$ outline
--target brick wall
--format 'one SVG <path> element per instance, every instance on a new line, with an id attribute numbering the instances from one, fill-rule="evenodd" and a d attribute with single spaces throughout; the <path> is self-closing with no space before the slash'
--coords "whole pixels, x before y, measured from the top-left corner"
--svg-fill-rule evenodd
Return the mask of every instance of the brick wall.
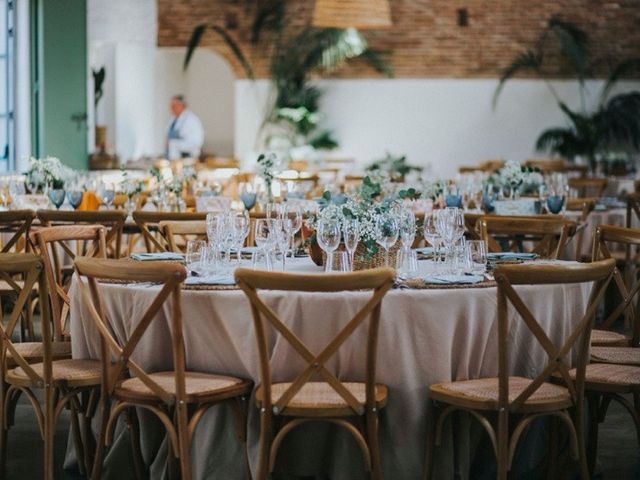
<path id="1" fill-rule="evenodd" d="M 501 68 L 509 64 L 515 55 L 534 43 L 549 17 L 556 14 L 564 20 L 577 24 L 589 34 L 592 59 L 600 59 L 595 76 L 606 76 L 608 64 L 630 57 L 640 57 L 640 0 L 536 0 L 391 0 L 394 27 L 388 30 L 365 32 L 371 47 L 392 51 L 391 60 L 396 77 L 496 77 Z M 235 26 L 230 32 L 240 43 L 246 56 L 250 59 L 258 77 L 268 76 L 269 52 L 264 38 L 261 45 L 252 46 L 249 40 L 252 19 L 250 1 L 226 0 L 158 0 L 158 46 L 185 46 L 194 26 L 204 22 Z M 310 23 L 314 0 L 290 0 L 287 15 L 288 32 L 294 33 Z M 338 77 L 356 78 L 377 76 L 367 66 L 356 61 L 334 74 Z M 242 76 L 242 72 L 221 40 L 214 33 L 207 33 L 202 44 L 215 49 L 232 63 L 237 74 Z M 559 54 L 550 58 L 549 74 L 556 77 L 567 76 L 562 70 Z M 468 27 L 458 27 L 458 12 L 462 8 L 468 12 Z"/>

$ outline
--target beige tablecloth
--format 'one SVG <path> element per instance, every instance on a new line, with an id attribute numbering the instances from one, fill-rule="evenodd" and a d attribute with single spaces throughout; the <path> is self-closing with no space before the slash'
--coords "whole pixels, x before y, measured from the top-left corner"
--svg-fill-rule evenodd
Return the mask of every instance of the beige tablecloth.
<path id="1" fill-rule="evenodd" d="M 389 386 L 389 402 L 381 417 L 380 440 L 385 477 L 393 480 L 421 478 L 425 444 L 427 391 L 430 383 L 497 375 L 496 288 L 393 290 L 384 298 L 380 332 L 378 381 Z M 184 326 L 188 369 L 220 373 L 258 380 L 258 362 L 249 303 L 239 290 L 196 291 L 187 289 L 183 293 Z M 360 454 L 352 439 L 335 427 L 308 424 L 292 434 L 282 447 L 277 469 L 299 475 L 328 474 L 333 480 L 365 478 Z M 267 302 L 310 347 L 319 349 L 368 298 L 368 294 L 357 292 L 336 294 L 264 292 Z M 226 407 L 214 407 L 200 422 L 193 446 L 192 457 L 195 479 L 243 479 L 241 446 L 235 438 L 232 417 Z M 589 284 L 517 288 L 554 342 L 561 342 L 580 318 L 587 302 Z M 487 440 L 470 420 L 457 416 L 436 456 L 436 478 L 469 477 L 477 477 L 479 467 L 487 467 L 486 455 L 491 455 Z M 104 284 L 102 298 L 106 312 L 118 337 L 125 339 L 158 290 L 156 286 L 134 286 Z M 514 374 L 532 376 L 545 366 L 546 356 L 520 319 L 511 324 L 511 357 Z M 98 334 L 84 308 L 74 280 L 71 290 L 71 326 L 74 358 L 99 358 Z M 159 321 L 155 322 L 142 340 L 134 359 L 148 369 L 163 369 L 172 366 L 166 307 Z M 341 379 L 361 380 L 364 372 L 362 364 L 365 330 L 359 328 L 329 364 Z M 142 440 L 146 462 L 151 464 L 152 478 L 160 478 L 163 463 L 162 428 L 143 414 Z M 298 359 L 284 341 L 276 341 L 274 336 L 271 346 L 275 381 L 291 380 L 300 366 Z M 128 475 L 129 453 L 123 428 L 105 463 L 106 478 L 123 478 Z M 530 436 L 514 467 L 515 472 L 531 468 L 544 453 L 544 445 Z M 249 454 L 254 467 L 257 459 L 258 415 L 252 401 L 249 422 Z"/>

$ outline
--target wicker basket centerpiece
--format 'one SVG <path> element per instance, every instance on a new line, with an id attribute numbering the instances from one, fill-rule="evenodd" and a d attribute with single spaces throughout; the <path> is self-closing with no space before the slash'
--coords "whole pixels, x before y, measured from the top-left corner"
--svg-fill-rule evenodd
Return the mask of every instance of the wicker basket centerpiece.
<path id="1" fill-rule="evenodd" d="M 378 252 L 374 254 L 370 254 L 364 244 L 360 243 L 357 248 L 354 254 L 354 270 L 357 271 L 369 269 L 373 269 L 386 266 L 386 255 L 383 248 L 379 247 Z M 314 240 L 309 243 L 309 254 L 314 263 L 319 266 L 324 266 L 326 261 L 326 254 Z M 402 247 L 398 241 L 394 246 L 389 249 L 389 266 L 395 268 L 398 253 Z M 341 244 L 336 251 L 346 251 L 344 244 Z"/>

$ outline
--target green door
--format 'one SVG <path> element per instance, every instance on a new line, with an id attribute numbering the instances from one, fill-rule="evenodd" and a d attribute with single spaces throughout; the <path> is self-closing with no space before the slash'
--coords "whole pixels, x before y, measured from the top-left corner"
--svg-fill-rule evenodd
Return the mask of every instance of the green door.
<path id="1" fill-rule="evenodd" d="M 67 165 L 76 169 L 86 169 L 88 161 L 87 152 L 87 42 L 86 25 L 87 19 L 86 0 L 32 0 L 32 76 L 33 149 L 35 157 L 54 156 L 59 158 Z"/>

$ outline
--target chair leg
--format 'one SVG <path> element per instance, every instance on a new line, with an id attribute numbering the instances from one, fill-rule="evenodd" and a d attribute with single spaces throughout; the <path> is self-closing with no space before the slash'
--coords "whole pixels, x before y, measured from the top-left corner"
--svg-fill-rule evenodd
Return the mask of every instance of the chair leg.
<path id="1" fill-rule="evenodd" d="M 176 409 L 178 440 L 179 446 L 180 468 L 182 480 L 191 480 L 191 463 L 190 446 L 188 426 L 188 412 L 186 403 L 182 402 L 179 402 Z"/>
<path id="2" fill-rule="evenodd" d="M 367 441 L 371 458 L 371 476 L 372 480 L 382 480 L 383 476 L 382 477 L 381 457 L 378 438 L 378 417 L 377 408 L 372 411 L 367 411 L 366 415 L 367 431 Z"/>
<path id="3" fill-rule="evenodd" d="M 256 475 L 256 480 L 266 480 L 270 472 L 270 459 L 272 436 L 272 425 L 271 412 L 268 412 L 266 409 L 262 408 L 260 414 L 261 416 L 260 421 L 261 425 L 259 445 L 259 458 L 258 467 Z"/>
<path id="4" fill-rule="evenodd" d="M 244 457 L 247 479 L 251 480 L 251 472 L 247 446 L 247 423 L 249 403 L 247 398 L 244 396 L 242 397 L 236 398 L 231 401 L 231 405 L 235 415 L 237 435 L 243 446 Z"/>
<path id="5" fill-rule="evenodd" d="M 559 420 L 554 416 L 549 417 L 549 438 L 548 459 L 547 478 L 551 480 L 555 479 L 557 474 L 558 446 L 559 424 Z"/>
<path id="6" fill-rule="evenodd" d="M 581 476 L 583 480 L 588 480 L 591 476 L 589 469 L 588 460 L 586 450 L 585 441 L 584 422 L 585 420 L 584 397 L 578 403 L 574 411 L 573 423 L 576 434 L 580 469 Z"/>
<path id="7" fill-rule="evenodd" d="M 134 475 L 137 480 L 144 478 L 146 469 L 144 463 L 141 451 L 140 440 L 140 431 L 137 413 L 134 407 L 126 410 L 126 421 L 130 432 L 131 450 L 134 469 Z"/>
<path id="8" fill-rule="evenodd" d="M 44 395 L 44 452 L 44 480 L 54 480 L 55 473 L 54 470 L 54 442 L 56 418 L 54 414 L 55 408 L 54 397 L 54 393 L 51 388 L 45 388 Z M 82 457 L 78 456 L 78 464 L 81 465 L 82 461 Z"/>
<path id="9" fill-rule="evenodd" d="M 435 443 L 436 427 L 439 414 L 438 409 L 433 401 L 429 400 L 427 406 L 427 412 L 426 416 L 427 426 L 427 442 L 425 454 L 424 470 L 423 475 L 423 480 L 430 480 L 432 476 L 434 452 L 435 448 Z"/>
<path id="10" fill-rule="evenodd" d="M 90 408 L 90 398 L 92 394 L 90 391 L 80 392 L 82 402 L 80 412 L 80 423 L 85 456 L 84 455 L 85 470 L 89 476 L 93 469 L 93 464 L 95 460 L 94 456 L 96 448 L 96 440 L 92 429 L 91 422 L 93 416 L 89 410 Z"/>
<path id="11" fill-rule="evenodd" d="M 94 456 L 93 465 L 91 476 L 91 480 L 100 480 L 102 472 L 104 457 L 104 453 L 106 446 L 106 430 L 109 418 L 110 408 L 110 403 L 108 399 L 103 397 L 100 402 L 100 411 L 99 432 L 96 444 L 96 448 Z"/>
<path id="12" fill-rule="evenodd" d="M 5 401 L 7 386 L 3 379 L 0 379 L 0 478 L 3 478 L 5 474 L 7 454 L 6 450 L 7 446 L 7 441 L 8 425 L 5 424 Z"/>
<path id="13" fill-rule="evenodd" d="M 71 433 L 73 437 L 76 457 L 79 471 L 81 475 L 86 475 L 85 467 L 84 463 L 85 455 L 80 429 L 79 418 L 79 413 L 76 402 L 77 402 L 77 398 L 73 398 L 69 401 L 71 416 L 71 425 L 72 429 Z"/>
<path id="14" fill-rule="evenodd" d="M 507 480 L 509 468 L 509 437 L 508 412 L 503 410 L 498 413 L 498 433 L 497 476 L 497 480 Z"/>
<path id="15" fill-rule="evenodd" d="M 600 409 L 601 394 L 591 394 L 588 396 L 589 416 L 589 426 L 587 450 L 587 466 L 589 475 L 593 476 L 595 469 L 597 455 L 598 437 L 598 432 L 601 414 Z"/>

